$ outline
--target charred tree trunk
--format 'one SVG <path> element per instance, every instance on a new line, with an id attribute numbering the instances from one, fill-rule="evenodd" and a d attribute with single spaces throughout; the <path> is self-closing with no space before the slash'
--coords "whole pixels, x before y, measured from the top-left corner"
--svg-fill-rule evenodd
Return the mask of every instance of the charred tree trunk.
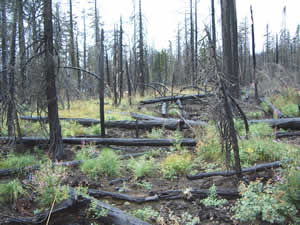
<path id="1" fill-rule="evenodd" d="M 61 128 L 59 120 L 56 87 L 56 81 L 54 55 L 53 39 L 52 10 L 52 0 L 43 0 L 44 6 L 43 10 L 44 24 L 44 31 L 45 59 L 44 63 L 46 82 L 47 87 L 46 88 L 46 92 L 48 109 L 48 113 L 50 132 L 50 141 L 49 152 L 53 160 L 59 160 L 63 158 L 64 154 L 64 150 L 62 142 L 61 132 Z"/>
<path id="2" fill-rule="evenodd" d="M 26 84 L 26 78 L 24 65 L 25 63 L 25 39 L 24 32 L 23 17 L 24 19 L 23 12 L 23 4 L 24 4 L 23 0 L 19 0 L 17 1 L 18 15 L 18 32 L 19 42 L 20 60 L 20 65 L 21 83 L 22 93 L 23 95 L 25 90 Z M 23 97 L 25 97 L 24 95 Z"/>
<path id="3" fill-rule="evenodd" d="M 100 74 L 99 75 L 101 79 L 99 81 L 100 107 L 100 114 L 101 132 L 101 136 L 104 137 L 105 137 L 105 125 L 104 106 L 104 31 L 102 28 L 101 33 L 101 39 L 100 50 L 100 54 L 99 61 L 100 59 L 99 66 L 100 67 L 99 70 Z"/>
<path id="4" fill-rule="evenodd" d="M 254 22 L 252 6 L 251 4 L 250 9 L 251 17 L 252 25 L 251 23 L 252 43 L 252 49 L 253 65 L 253 71 L 254 87 L 255 95 L 255 99 L 258 100 L 258 89 L 257 85 L 256 70 L 256 60 L 255 43 L 255 39 L 254 26 Z"/>
<path id="5" fill-rule="evenodd" d="M 123 96 L 123 35 L 122 20 L 122 16 L 120 19 L 120 23 L 119 40 L 119 90 L 120 94 L 119 99 L 119 104 L 121 103 Z"/>
<path id="6" fill-rule="evenodd" d="M 132 96 L 131 89 L 132 91 L 131 82 L 130 76 L 128 63 L 126 60 L 126 71 L 127 79 L 128 93 L 129 105 L 133 104 L 132 103 L 131 96 Z"/>
<path id="7" fill-rule="evenodd" d="M 11 35 L 10 52 L 10 59 L 8 71 L 9 83 L 9 88 L 8 97 L 9 95 L 8 101 L 7 118 L 8 136 L 12 136 L 14 135 L 14 131 L 15 125 L 14 127 L 15 113 L 15 73 L 16 53 L 16 39 L 17 19 L 17 9 L 15 6 L 15 2 L 13 2 L 13 7 L 15 7 L 13 13 L 12 31 Z"/>
<path id="8" fill-rule="evenodd" d="M 213 52 L 212 53 L 212 57 L 215 57 L 216 53 L 216 29 L 215 14 L 215 4 L 214 0 L 211 0 L 211 13 L 212 23 L 211 21 L 212 25 L 212 48 Z"/>
<path id="9" fill-rule="evenodd" d="M 195 85 L 195 67 L 194 50 L 194 32 L 193 15 L 193 2 L 194 1 L 190 0 L 190 49 L 191 59 L 190 64 L 191 62 L 191 73 L 192 85 Z"/>
<path id="10" fill-rule="evenodd" d="M 8 71 L 7 62 L 7 54 L 8 50 L 7 43 L 7 25 L 6 4 L 6 0 L 1 0 L 1 13 L 2 17 L 1 28 L 1 45 L 2 55 L 1 59 L 2 65 L 2 82 L 0 82 L 2 84 L 0 87 L 0 101 L 2 97 L 4 102 L 8 95 L 7 91 L 8 85 L 8 80 L 7 75 Z"/>
<path id="11" fill-rule="evenodd" d="M 142 5 L 141 0 L 139 0 L 139 47 L 139 73 L 140 93 L 143 98 L 145 94 L 145 73 L 144 56 L 144 51 L 143 28 L 142 9 Z"/>
<path id="12" fill-rule="evenodd" d="M 222 23 L 223 57 L 223 70 L 227 79 L 230 83 L 229 91 L 232 96 L 239 99 L 239 77 L 238 66 L 239 68 L 238 59 L 238 47 L 237 28 L 236 5 L 236 0 L 221 0 L 221 9 Z"/>

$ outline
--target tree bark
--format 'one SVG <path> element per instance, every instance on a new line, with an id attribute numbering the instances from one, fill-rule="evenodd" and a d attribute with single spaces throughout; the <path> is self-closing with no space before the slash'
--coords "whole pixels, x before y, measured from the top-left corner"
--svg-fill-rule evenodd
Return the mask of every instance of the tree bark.
<path id="1" fill-rule="evenodd" d="M 236 0 L 221 0 L 221 11 L 222 23 L 223 57 L 223 70 L 227 79 L 230 83 L 229 91 L 232 96 L 238 99 L 240 95 L 239 92 L 239 76 L 238 69 L 239 65 L 238 62 L 238 52 L 237 29 L 236 5 Z"/>
<path id="2" fill-rule="evenodd" d="M 1 56 L 2 64 L 2 80 L 0 88 L 1 88 L 0 93 L 0 100 L 2 97 L 4 101 L 8 96 L 8 80 L 7 76 L 8 72 L 8 68 L 7 61 L 8 63 L 7 54 L 8 50 L 7 41 L 7 24 L 6 5 L 6 0 L 1 0 L 0 5 L 1 3 L 1 13 L 2 17 L 1 28 L 1 42 L 2 58 Z"/>
<path id="3" fill-rule="evenodd" d="M 101 43 L 100 47 L 99 68 L 100 66 L 99 70 L 100 74 L 99 75 L 101 79 L 99 81 L 99 90 L 100 108 L 100 114 L 101 132 L 101 136 L 104 137 L 105 137 L 105 122 L 104 103 L 104 31 L 102 28 L 101 33 Z"/>
<path id="4" fill-rule="evenodd" d="M 61 127 L 59 121 L 58 108 L 56 86 L 56 81 L 55 68 L 53 43 L 52 10 L 52 0 L 43 0 L 44 5 L 43 9 L 44 25 L 44 36 L 45 54 L 44 63 L 46 82 L 46 92 L 48 109 L 48 113 L 50 132 L 50 141 L 49 152 L 53 160 L 59 160 L 63 158 L 64 154 L 64 150 L 62 142 L 61 131 Z"/>
<path id="5" fill-rule="evenodd" d="M 258 86 L 257 88 L 258 82 L 256 76 L 256 60 L 255 43 L 255 38 L 254 27 L 254 23 L 253 14 L 252 5 L 250 5 L 251 20 L 252 22 L 251 26 L 252 30 L 251 28 L 252 38 L 252 50 L 253 66 L 253 73 L 254 85 L 255 99 L 258 100 Z"/>
<path id="6" fill-rule="evenodd" d="M 182 101 L 190 99 L 195 99 L 209 97 L 214 95 L 212 94 L 198 94 L 196 95 L 190 95 L 174 96 L 170 96 L 162 97 L 154 99 L 144 100 L 139 103 L 142 104 L 150 104 L 162 102 L 167 102 L 171 101 L 176 102 L 178 99 Z"/>
<path id="7" fill-rule="evenodd" d="M 19 0 L 17 1 L 18 15 L 18 31 L 19 43 L 20 61 L 20 66 L 21 82 L 22 94 L 24 94 L 26 84 L 25 65 L 25 39 L 24 32 L 23 17 L 24 19 L 23 12 L 23 4 L 24 4 L 23 0 Z M 24 95 L 23 97 L 25 97 Z"/>

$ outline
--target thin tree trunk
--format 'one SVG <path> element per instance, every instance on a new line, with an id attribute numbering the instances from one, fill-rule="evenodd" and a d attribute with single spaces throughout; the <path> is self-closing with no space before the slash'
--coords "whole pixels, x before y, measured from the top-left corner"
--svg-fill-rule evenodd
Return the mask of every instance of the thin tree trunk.
<path id="1" fill-rule="evenodd" d="M 127 81 L 128 91 L 129 105 L 132 105 L 131 96 L 132 96 L 131 89 L 132 89 L 131 86 L 131 82 L 129 70 L 128 66 L 128 62 L 126 60 L 126 69 Z"/>
<path id="2" fill-rule="evenodd" d="M 120 20 L 119 43 L 119 90 L 120 94 L 119 99 L 119 104 L 121 103 L 123 96 L 123 33 L 122 22 L 122 18 L 121 16 Z"/>
<path id="3" fill-rule="evenodd" d="M 0 97 L 4 97 L 3 98 L 4 101 L 7 97 L 8 93 L 7 94 L 8 80 L 7 75 L 8 71 L 7 62 L 7 51 L 8 53 L 7 41 L 6 36 L 7 38 L 7 31 L 6 4 L 6 0 L 1 0 L 1 13 L 2 17 L 1 30 L 1 42 L 2 58 L 1 56 L 2 64 L 2 86 L 0 86 L 1 90 L 0 93 L 2 94 Z"/>
<path id="4" fill-rule="evenodd" d="M 144 58 L 144 49 L 143 32 L 143 27 L 142 10 L 142 5 L 141 0 L 139 0 L 139 74 L 140 80 L 139 78 L 140 86 L 140 93 L 143 98 L 145 94 L 145 75 Z"/>
<path id="5" fill-rule="evenodd" d="M 101 136 L 104 137 L 105 137 L 105 124 L 104 105 L 104 66 L 104 31 L 102 28 L 101 33 L 101 42 L 100 47 L 99 68 L 100 66 L 99 70 L 100 74 L 99 75 L 101 79 L 99 80 L 99 84 L 100 110 L 100 114 L 101 132 Z"/>
<path id="6" fill-rule="evenodd" d="M 17 1 L 18 15 L 18 32 L 19 42 L 20 60 L 20 66 L 21 82 L 21 86 L 23 95 L 26 87 L 26 78 L 24 65 L 25 63 L 25 38 L 24 34 L 23 15 L 23 0 L 19 0 Z M 23 97 L 25 97 L 24 95 Z"/>
<path id="7" fill-rule="evenodd" d="M 253 73 L 254 83 L 255 99 L 258 100 L 258 89 L 257 85 L 256 70 L 256 61 L 255 44 L 255 39 L 254 26 L 254 22 L 253 15 L 252 4 L 250 7 L 251 19 L 252 23 L 251 27 L 252 33 L 252 49 L 253 65 Z"/>
<path id="8" fill-rule="evenodd" d="M 191 66 L 191 77 L 192 81 L 191 84 L 194 85 L 195 85 L 195 70 L 194 53 L 194 32 L 193 15 L 193 2 L 194 1 L 190 0 L 190 46 L 191 62 L 190 60 Z"/>

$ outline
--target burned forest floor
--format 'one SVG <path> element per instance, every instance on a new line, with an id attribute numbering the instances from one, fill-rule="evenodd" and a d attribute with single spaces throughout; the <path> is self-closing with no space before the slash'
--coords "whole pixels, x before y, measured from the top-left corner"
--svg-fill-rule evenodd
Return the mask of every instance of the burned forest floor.
<path id="1" fill-rule="evenodd" d="M 260 104 L 251 99 L 238 103 L 246 114 L 250 128 L 250 133 L 247 138 L 243 121 L 236 112 L 235 127 L 238 134 L 241 164 L 243 169 L 253 168 L 244 172 L 241 180 L 233 173 L 228 175 L 218 131 L 214 123 L 214 108 L 209 97 L 183 100 L 142 104 L 137 99 L 131 107 L 124 98 L 122 105 L 114 106 L 109 99 L 105 107 L 105 116 L 108 121 L 126 121 L 126 126 L 132 123 L 131 128 L 107 127 L 105 139 L 116 138 L 124 140 L 148 139 L 147 146 L 130 144 L 120 145 L 93 143 L 90 138 L 100 139 L 101 128 L 99 124 L 82 125 L 78 122 L 61 120 L 63 137 L 80 138 L 81 142 L 76 144 L 64 143 L 65 159 L 59 162 L 52 163 L 47 155 L 48 145 L 43 142 L 25 143 L 15 143 L 8 141 L 5 128 L 1 129 L 0 144 L 0 225 L 9 224 L 122 224 L 124 220 L 131 224 L 191 225 L 204 224 L 299 224 L 300 178 L 300 128 L 300 117 L 291 99 L 281 94 L 276 97 L 273 96 Z M 71 118 L 99 118 L 99 105 L 97 100 L 74 100 L 69 110 L 60 108 L 60 117 Z M 48 123 L 20 119 L 20 126 L 25 137 L 47 137 Z M 144 120 L 135 118 L 134 114 L 140 114 L 152 117 Z M 162 139 L 171 140 L 171 144 L 158 145 Z M 145 120 L 152 121 L 154 125 L 146 121 L 148 128 L 140 127 Z M 30 116 L 38 116 L 28 110 L 23 115 Z M 294 118 L 283 125 L 280 120 Z M 284 118 L 278 118 L 278 111 L 283 114 Z M 178 123 L 176 129 L 172 129 L 173 124 Z M 188 121 L 202 121 L 194 124 Z M 188 140 L 189 144 L 185 145 L 183 140 Z M 270 103 L 276 110 L 271 110 Z M 276 122 L 267 120 L 273 118 Z M 211 172 L 224 172 L 218 174 Z"/>

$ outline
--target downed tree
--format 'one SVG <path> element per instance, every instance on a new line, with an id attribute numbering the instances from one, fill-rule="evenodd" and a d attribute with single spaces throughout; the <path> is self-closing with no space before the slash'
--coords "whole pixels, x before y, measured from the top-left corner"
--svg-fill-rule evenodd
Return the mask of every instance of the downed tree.
<path id="1" fill-rule="evenodd" d="M 275 132 L 275 137 L 279 139 L 281 138 L 290 137 L 300 136 L 300 132 L 277 132 L 276 134 Z"/>
<path id="2" fill-rule="evenodd" d="M 294 130 L 300 130 L 300 117 L 295 117 L 297 118 L 291 118 L 273 119 L 255 120 L 249 120 L 249 124 L 260 123 L 266 123 L 273 127 L 273 128 L 282 129 L 289 130 L 287 129 Z"/>
<path id="3" fill-rule="evenodd" d="M 242 169 L 241 173 L 255 172 L 264 171 L 262 170 L 277 168 L 282 166 L 282 164 L 280 161 L 276 161 L 276 162 L 260 164 L 259 165 L 243 169 Z M 236 171 L 232 170 L 233 171 L 223 171 L 217 172 L 201 173 L 194 175 L 188 175 L 187 178 L 191 180 L 201 179 L 206 177 L 219 176 L 231 176 L 236 174 Z"/>
<path id="4" fill-rule="evenodd" d="M 206 198 L 209 194 L 210 193 L 209 189 L 201 189 L 179 190 L 172 190 L 162 191 L 150 192 L 150 196 L 139 197 L 135 197 L 125 194 L 110 192 L 99 190 L 89 189 L 88 194 L 96 198 L 110 197 L 113 199 L 118 200 L 122 200 L 137 203 L 139 204 L 148 202 L 153 201 L 167 200 L 186 199 L 201 199 Z M 216 192 L 218 196 L 228 199 L 235 199 L 240 197 L 239 192 L 236 190 L 219 190 L 219 188 Z"/>
<path id="5" fill-rule="evenodd" d="M 162 102 L 167 102 L 171 101 L 176 102 L 178 99 L 182 101 L 190 99 L 198 99 L 202 98 L 209 97 L 213 96 L 213 94 L 198 94 L 194 95 L 189 95 L 175 96 L 171 96 L 161 97 L 153 99 L 145 100 L 144 100 L 139 103 L 144 105 L 146 104 L 150 104 Z"/>
<path id="6" fill-rule="evenodd" d="M 70 187 L 70 197 L 67 201 L 61 202 L 63 203 L 57 205 L 51 212 L 51 217 L 53 218 L 56 214 L 63 213 L 65 210 L 73 208 L 78 209 L 88 205 L 92 200 L 96 205 L 97 209 L 101 215 L 97 220 L 103 224 L 112 225 L 110 224 L 121 225 L 150 225 L 150 224 L 130 215 L 123 211 L 108 204 L 102 202 L 90 196 L 85 194 L 78 193 L 74 189 Z M 50 212 L 48 211 L 37 215 L 33 217 L 18 217 L 14 218 L 9 216 L 2 224 L 8 224 L 6 225 L 12 224 L 16 225 L 17 224 L 45 224 L 47 218 Z M 75 218 L 74 222 L 78 220 L 79 219 Z"/>
<path id="7" fill-rule="evenodd" d="M 170 118 L 164 118 L 158 117 L 142 114 L 134 113 L 130 113 L 131 117 L 138 120 L 152 120 L 165 121 L 163 122 L 170 121 L 177 121 L 177 124 L 180 119 Z M 198 120 L 199 121 L 189 120 L 184 120 L 191 126 L 207 126 L 208 124 L 206 122 Z M 186 123 L 183 127 L 185 128 Z"/>
<path id="8" fill-rule="evenodd" d="M 265 100 L 266 99 L 259 99 L 259 101 L 264 103 L 264 104 L 268 106 L 268 111 L 273 117 L 274 118 L 285 118 L 286 116 L 270 102 Z"/>
<path id="9" fill-rule="evenodd" d="M 165 146 L 171 146 L 175 144 L 177 140 L 169 139 L 150 139 L 142 138 L 144 139 L 126 138 L 79 138 L 70 137 L 66 138 L 62 138 L 63 144 L 80 145 L 83 143 L 88 144 L 90 143 L 98 145 L 106 145 L 129 146 L 156 146 L 160 147 Z M 16 141 L 23 144 L 32 146 L 36 145 L 45 144 L 49 144 L 49 139 L 41 137 L 24 137 Z M 181 140 L 181 146 L 196 146 L 196 140 L 187 138 Z M 0 137 L 0 143 L 5 143 L 9 142 L 14 141 L 14 138 L 10 137 Z"/>
<path id="10" fill-rule="evenodd" d="M 160 128 L 165 127 L 163 128 L 171 130 L 175 130 L 178 128 L 179 124 L 178 120 L 174 119 L 170 120 L 170 119 L 163 120 L 153 119 L 151 120 L 142 120 L 137 121 L 125 120 L 116 121 L 118 120 L 105 121 L 105 127 L 108 128 L 115 128 L 132 129 L 136 129 L 137 125 L 139 129 L 145 129 Z M 101 123 L 99 121 L 99 120 L 94 119 L 76 118 L 60 118 L 60 120 L 75 122 L 84 126 L 90 126 Z M 46 123 L 48 121 L 47 117 L 22 117 L 20 118 L 24 120 L 38 122 L 39 120 Z M 193 126 L 199 125 L 203 125 L 203 121 L 190 121 Z M 190 127 L 186 126 L 181 127 L 184 129 L 188 129 Z"/>

